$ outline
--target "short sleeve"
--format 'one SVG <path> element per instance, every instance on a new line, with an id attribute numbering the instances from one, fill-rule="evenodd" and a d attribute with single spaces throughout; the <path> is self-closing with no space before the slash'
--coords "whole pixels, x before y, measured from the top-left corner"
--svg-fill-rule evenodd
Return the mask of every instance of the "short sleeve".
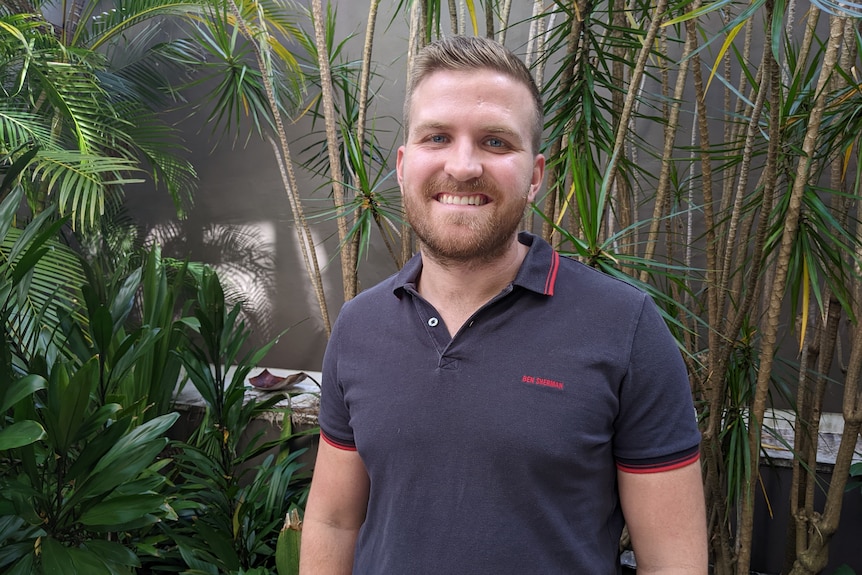
<path id="1" fill-rule="evenodd" d="M 335 325 L 325 351 L 323 363 L 321 386 L 321 396 L 319 418 L 322 439 L 339 449 L 356 450 L 353 431 L 350 425 L 350 414 L 344 396 L 344 390 L 338 375 L 338 349 L 344 329 L 346 315 L 344 307 Z"/>
<path id="2" fill-rule="evenodd" d="M 624 471 L 640 473 L 658 472 L 684 466 L 696 461 L 699 455 L 700 434 L 688 376 L 679 348 L 652 299 L 644 294 L 642 307 L 632 339 L 629 365 L 620 389 L 620 410 L 615 426 L 614 452 L 618 468 Z"/>

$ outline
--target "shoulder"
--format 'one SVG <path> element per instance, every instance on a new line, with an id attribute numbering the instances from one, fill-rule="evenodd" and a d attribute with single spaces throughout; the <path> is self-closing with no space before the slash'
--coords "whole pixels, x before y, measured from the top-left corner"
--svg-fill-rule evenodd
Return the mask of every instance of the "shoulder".
<path id="1" fill-rule="evenodd" d="M 530 248 L 515 283 L 536 293 L 551 296 L 550 300 L 557 303 L 568 303 L 569 298 L 606 303 L 622 304 L 627 302 L 636 305 L 641 305 L 646 297 L 644 292 L 621 279 L 613 277 L 556 251 L 547 241 L 535 235 L 524 232 L 519 235 L 519 241 Z"/>
<path id="2" fill-rule="evenodd" d="M 400 283 L 398 279 L 400 275 L 396 273 L 392 275 L 371 287 L 359 292 L 355 297 L 344 304 L 342 311 L 365 307 L 372 304 L 381 304 L 391 300 L 396 301 L 399 299 L 396 291 Z"/>
<path id="3" fill-rule="evenodd" d="M 359 293 L 352 299 L 344 303 L 338 313 L 333 329 L 333 336 L 343 336 L 346 332 L 353 333 L 365 333 L 372 326 L 380 327 L 385 323 L 396 316 L 396 312 L 403 304 L 407 296 L 401 286 L 402 282 L 399 278 L 399 274 L 394 274 L 379 283 Z"/>
<path id="4" fill-rule="evenodd" d="M 646 295 L 641 289 L 621 279 L 608 274 L 565 255 L 561 255 L 561 273 L 566 274 L 563 279 L 569 279 L 583 287 L 607 290 L 620 296 L 640 299 Z"/>
<path id="5" fill-rule="evenodd" d="M 621 279 L 586 265 L 569 257 L 560 256 L 560 268 L 554 296 L 559 296 L 560 301 L 574 299 L 581 303 L 599 305 L 605 308 L 612 307 L 617 309 L 624 308 L 641 309 L 646 305 L 650 305 L 652 301 L 648 294 L 639 288 Z"/>

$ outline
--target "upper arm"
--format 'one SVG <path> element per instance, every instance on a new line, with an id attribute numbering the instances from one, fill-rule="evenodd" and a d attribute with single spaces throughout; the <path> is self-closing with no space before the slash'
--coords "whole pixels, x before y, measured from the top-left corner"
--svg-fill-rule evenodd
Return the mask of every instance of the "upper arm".
<path id="1" fill-rule="evenodd" d="M 669 573 L 706 575 L 707 571 L 707 543 L 705 505 L 700 465 L 695 463 L 680 468 L 652 473 L 638 473 L 618 472 L 619 488 L 622 509 L 631 538 L 639 573 Z"/>
<path id="2" fill-rule="evenodd" d="M 337 448 L 322 439 L 319 445 L 305 517 L 305 521 L 319 521 L 334 527 L 345 529 L 358 529 L 364 521 L 366 512 L 369 488 L 369 479 L 363 462 L 356 451 Z"/>
<path id="3" fill-rule="evenodd" d="M 359 530 L 365 518 L 368 497 L 369 479 L 363 463 L 356 451 L 339 449 L 321 440 L 319 447 L 308 500 L 303 521 L 300 560 L 300 573 L 312 575 L 349 575 L 352 571 L 354 549 Z"/>

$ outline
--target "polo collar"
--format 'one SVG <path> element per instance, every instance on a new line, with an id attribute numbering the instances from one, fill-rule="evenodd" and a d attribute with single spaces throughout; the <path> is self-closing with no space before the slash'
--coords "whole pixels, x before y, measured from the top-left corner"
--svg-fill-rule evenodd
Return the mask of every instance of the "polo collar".
<path id="1" fill-rule="evenodd" d="M 560 255 L 543 239 L 528 232 L 520 232 L 518 238 L 520 242 L 530 248 L 513 283 L 517 285 L 538 293 L 551 296 L 553 295 L 560 263 Z"/>
<path id="2" fill-rule="evenodd" d="M 514 280 L 513 284 L 543 295 L 553 295 L 560 261 L 560 256 L 546 241 L 535 235 L 528 232 L 519 232 L 518 241 L 524 245 L 528 246 L 529 250 Z M 422 268 L 421 254 L 417 252 L 395 276 L 394 293 L 399 297 L 404 290 L 410 291 L 415 290 L 417 279 Z"/>

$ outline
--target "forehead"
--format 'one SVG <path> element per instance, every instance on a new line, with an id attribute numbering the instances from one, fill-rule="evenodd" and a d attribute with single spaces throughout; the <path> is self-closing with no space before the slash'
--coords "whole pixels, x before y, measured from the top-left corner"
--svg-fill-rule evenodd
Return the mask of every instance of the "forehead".
<path id="1" fill-rule="evenodd" d="M 451 106 L 466 109 L 498 108 L 507 110 L 512 113 L 519 111 L 528 115 L 533 112 L 534 106 L 532 95 L 529 89 L 519 81 L 504 73 L 489 69 L 478 69 L 468 71 L 438 70 L 429 74 L 414 87 L 408 112 L 412 121 L 428 112 Z"/>

